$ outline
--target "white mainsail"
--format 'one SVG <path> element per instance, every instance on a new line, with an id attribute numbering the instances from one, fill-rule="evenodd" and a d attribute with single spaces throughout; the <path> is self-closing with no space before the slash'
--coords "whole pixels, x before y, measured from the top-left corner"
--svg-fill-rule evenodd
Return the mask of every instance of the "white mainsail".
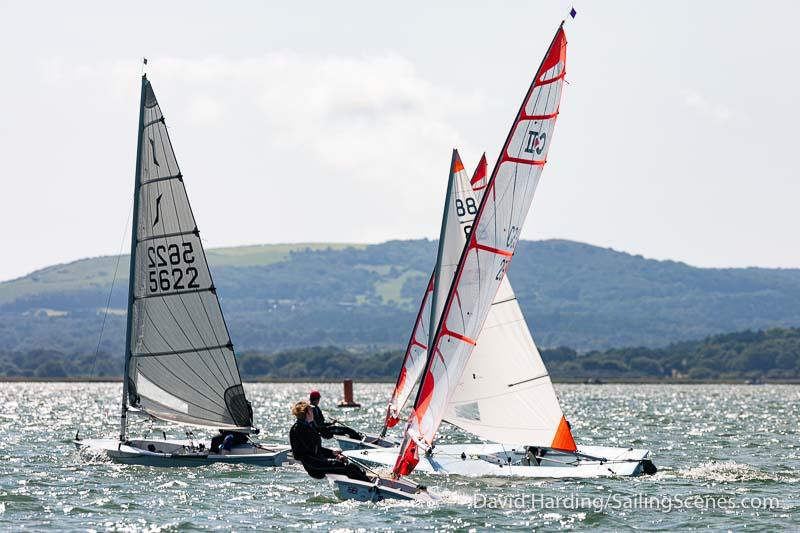
<path id="1" fill-rule="evenodd" d="M 394 469 L 395 475 L 405 475 L 411 472 L 419 460 L 418 447 L 430 448 L 437 431 L 487 318 L 514 251 L 544 165 L 558 111 L 565 70 L 566 40 L 563 27 L 559 27 L 519 111 L 485 191 L 472 230 L 464 247 L 438 324 L 429 344 L 430 352 L 412 413 L 405 429 L 403 443 Z M 574 440 L 563 436 L 569 429 L 563 417 L 553 441 L 553 447 L 575 450 Z"/>
<path id="2" fill-rule="evenodd" d="M 133 406 L 156 418 L 197 426 L 250 429 L 253 425 L 252 410 L 244 392 L 232 344 L 220 306 L 203 247 L 162 113 L 149 80 L 143 77 L 140 116 L 129 305 L 121 437 L 124 438 L 127 406 Z"/>

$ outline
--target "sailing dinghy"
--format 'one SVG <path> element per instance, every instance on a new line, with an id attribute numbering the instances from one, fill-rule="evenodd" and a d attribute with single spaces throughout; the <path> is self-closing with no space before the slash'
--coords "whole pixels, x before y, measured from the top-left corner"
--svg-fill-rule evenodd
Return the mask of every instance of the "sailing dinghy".
<path id="1" fill-rule="evenodd" d="M 577 447 L 513 293 L 505 275 L 544 166 L 558 112 L 565 72 L 566 40 L 562 22 L 529 89 L 482 195 L 473 223 L 465 238 L 456 266 L 451 272 L 450 237 L 461 224 L 447 224 L 453 210 L 458 214 L 458 199 L 452 194 L 457 173 L 464 170 L 454 151 L 431 300 L 431 324 L 426 363 L 401 448 L 353 450 L 345 454 L 362 463 L 394 467 L 391 481 L 405 483 L 409 489 L 402 493 L 383 488 L 384 478 L 378 476 L 370 483 L 329 475 L 338 495 L 346 499 L 420 498 L 425 489 L 412 493 L 413 481 L 401 479 L 417 468 L 423 472 L 485 476 L 564 477 L 595 477 L 605 475 L 634 475 L 653 469 L 646 450 L 600 447 Z M 521 443 L 513 446 L 505 444 L 451 445 L 434 446 L 434 436 L 444 418 L 479 436 L 498 443 Z M 443 305 L 437 302 L 442 282 L 449 285 Z M 483 347 L 476 354 L 478 339 Z"/>
<path id="2" fill-rule="evenodd" d="M 153 466 L 197 466 L 218 463 L 244 463 L 265 466 L 280 466 L 287 458 L 290 449 L 286 446 L 268 447 L 254 442 L 248 437 L 259 432 L 254 426 L 252 409 L 244 391 L 233 347 L 218 299 L 203 247 L 162 113 L 149 80 L 142 76 L 132 234 L 126 341 L 119 439 L 74 439 L 77 448 L 104 453 L 117 462 Z M 237 433 L 241 442 L 226 449 L 211 445 L 209 441 L 160 439 L 128 438 L 127 419 L 132 413 L 184 426 L 212 428 Z"/>
<path id="3" fill-rule="evenodd" d="M 547 370 L 537 349 L 507 275 L 502 280 L 474 349 L 445 411 L 444 420 L 492 444 L 468 444 L 440 445 L 417 466 L 418 471 L 449 474 L 536 477 L 594 477 L 606 475 L 633 475 L 655 472 L 647 450 L 620 448 L 580 446 L 570 453 L 558 447 L 560 442 L 571 435 Z M 462 248 L 475 214 L 468 207 L 480 202 L 485 182 L 480 181 L 480 167 L 470 182 L 456 153 L 451 177 L 454 194 L 450 212 L 458 215 L 448 217 L 447 224 L 460 228 L 462 232 L 442 231 L 442 238 L 456 240 Z M 404 364 L 387 413 L 387 426 L 397 420 L 397 414 L 405 401 L 403 394 L 412 387 L 404 383 L 407 375 L 418 380 L 422 365 L 409 364 L 411 348 L 424 354 L 423 320 L 418 316 Z M 389 467 L 396 461 L 397 451 L 366 438 L 362 441 L 343 442 L 349 452 L 355 449 L 370 449 L 363 452 L 345 454 L 369 464 Z M 433 277 L 425 294 L 420 312 L 430 316 L 428 307 L 433 288 Z M 445 254 L 453 248 L 444 245 Z"/>

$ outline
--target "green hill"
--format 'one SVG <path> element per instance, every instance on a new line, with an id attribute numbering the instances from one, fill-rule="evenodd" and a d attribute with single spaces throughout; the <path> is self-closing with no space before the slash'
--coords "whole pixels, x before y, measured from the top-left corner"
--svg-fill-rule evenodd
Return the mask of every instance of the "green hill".
<path id="1" fill-rule="evenodd" d="M 657 347 L 719 333 L 800 325 L 800 269 L 702 269 L 671 261 L 657 261 L 570 241 L 521 241 L 508 274 L 539 346 L 545 347 L 568 346 L 583 352 L 621 346 Z M 428 240 L 410 240 L 371 245 L 325 244 L 296 244 L 253 246 L 209 250 L 208 256 L 234 341 L 239 351 L 274 352 L 311 346 L 332 345 L 363 351 L 396 349 L 406 342 L 417 305 L 435 257 L 436 242 Z M 15 280 L 0 283 L 0 351 L 12 352 L 39 350 L 81 354 L 94 352 L 117 257 L 101 257 L 47 268 Z M 117 354 L 122 350 L 127 282 L 127 257 L 122 257 L 102 349 Z"/>

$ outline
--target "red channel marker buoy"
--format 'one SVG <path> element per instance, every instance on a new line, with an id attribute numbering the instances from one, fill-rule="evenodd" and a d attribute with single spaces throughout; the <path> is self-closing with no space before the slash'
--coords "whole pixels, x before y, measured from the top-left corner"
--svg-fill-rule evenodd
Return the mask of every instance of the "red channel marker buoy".
<path id="1" fill-rule="evenodd" d="M 353 392 L 353 379 L 348 379 L 343 381 L 344 399 L 340 402 L 338 406 L 342 408 L 359 408 L 362 406 L 354 401 Z"/>

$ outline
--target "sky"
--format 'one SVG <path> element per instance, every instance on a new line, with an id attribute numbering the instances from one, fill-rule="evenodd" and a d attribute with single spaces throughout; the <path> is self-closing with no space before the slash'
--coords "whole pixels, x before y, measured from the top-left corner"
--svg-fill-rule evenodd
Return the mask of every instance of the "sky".
<path id="1" fill-rule="evenodd" d="M 0 0 L 0 96 L 4 105 L 0 130 L 0 281 L 49 265 L 126 250 L 133 183 L 142 56 L 164 114 L 206 247 L 289 242 L 368 242 L 437 236 L 452 147 L 458 148 L 467 167 L 475 166 L 484 150 L 492 167 L 530 81 L 556 29 L 573 4 L 565 1 L 338 2 L 14 2 Z M 567 22 L 567 82 L 547 165 L 521 238 L 568 238 L 656 259 L 671 259 L 705 267 L 800 267 L 797 141 L 800 37 L 796 28 L 800 4 L 771 2 L 576 2 L 577 18 Z"/>

